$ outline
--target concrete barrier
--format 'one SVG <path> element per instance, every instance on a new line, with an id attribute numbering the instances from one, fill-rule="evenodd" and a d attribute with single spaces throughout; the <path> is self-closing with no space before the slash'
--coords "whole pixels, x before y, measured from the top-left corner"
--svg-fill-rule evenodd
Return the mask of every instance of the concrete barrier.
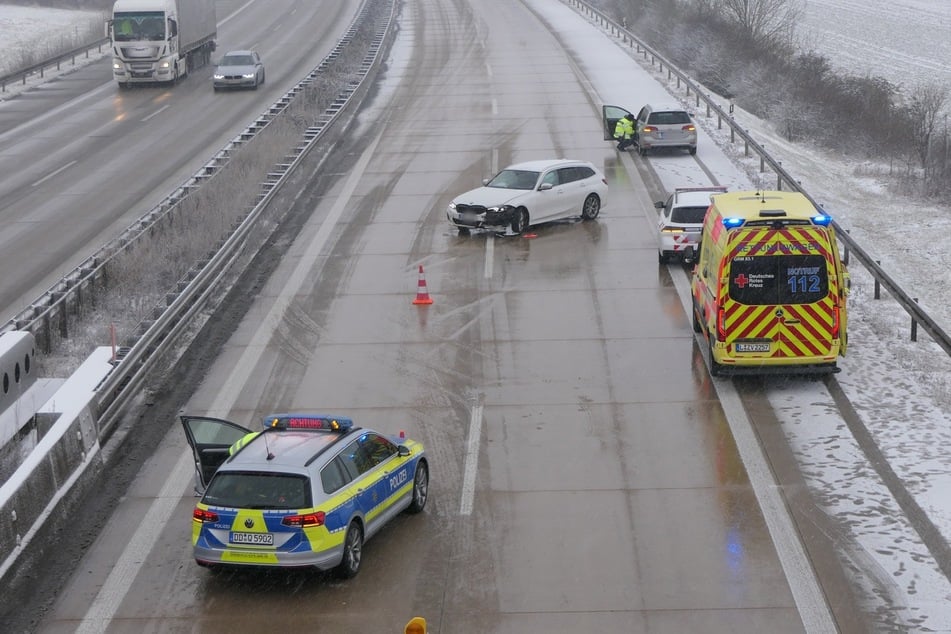
<path id="1" fill-rule="evenodd" d="M 97 349 L 55 392 L 33 417 L 32 441 L 28 436 L 11 442 L 24 444 L 22 462 L 0 487 L 0 580 L 4 577 L 41 526 L 69 521 L 66 512 L 58 521 L 54 516 L 56 509 L 74 495 L 82 493 L 103 467 L 95 420 L 91 410 L 96 388 L 113 369 L 111 347 Z"/>

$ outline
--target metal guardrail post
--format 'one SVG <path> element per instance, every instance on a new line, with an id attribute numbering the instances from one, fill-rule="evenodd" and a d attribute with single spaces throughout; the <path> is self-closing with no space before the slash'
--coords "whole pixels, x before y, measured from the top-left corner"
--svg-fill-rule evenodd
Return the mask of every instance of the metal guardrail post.
<path id="1" fill-rule="evenodd" d="M 881 285 L 878 279 L 874 279 L 874 291 L 873 296 L 875 300 L 880 299 L 880 293 Z M 880 265 L 880 260 L 875 260 L 876 264 Z"/>
<path id="2" fill-rule="evenodd" d="M 917 330 L 918 322 L 912 316 L 911 327 L 911 341 L 916 343 L 917 339 Z M 919 298 L 913 298 L 913 301 L 917 303 Z"/>

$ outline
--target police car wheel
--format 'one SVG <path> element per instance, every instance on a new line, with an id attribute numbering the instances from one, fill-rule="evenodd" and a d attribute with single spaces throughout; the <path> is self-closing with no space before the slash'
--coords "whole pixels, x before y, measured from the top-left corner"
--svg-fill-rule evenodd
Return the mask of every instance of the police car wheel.
<path id="1" fill-rule="evenodd" d="M 348 528 L 344 541 L 344 550 L 341 562 L 334 571 L 338 578 L 347 579 L 354 578 L 359 571 L 362 557 L 363 537 L 363 530 L 359 523 L 353 521 Z"/>
<path id="2" fill-rule="evenodd" d="M 582 210 L 582 220 L 594 220 L 599 215 L 600 209 L 600 200 L 595 194 L 589 194 L 589 196 L 585 199 Z"/>
<path id="3" fill-rule="evenodd" d="M 412 499 L 411 503 L 407 509 L 408 512 L 413 514 L 421 512 L 425 507 L 428 496 L 428 485 L 429 481 L 428 474 L 428 468 L 425 462 L 420 462 L 416 469 L 412 494 Z"/>

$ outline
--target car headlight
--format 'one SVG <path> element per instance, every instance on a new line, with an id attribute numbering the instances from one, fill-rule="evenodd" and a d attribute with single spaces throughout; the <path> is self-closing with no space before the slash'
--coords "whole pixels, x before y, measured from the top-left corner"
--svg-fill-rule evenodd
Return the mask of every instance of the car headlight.
<path id="1" fill-rule="evenodd" d="M 245 73 L 241 76 L 245 79 L 252 79 L 255 77 L 255 73 L 251 72 L 253 73 Z"/>
<path id="2" fill-rule="evenodd" d="M 224 75 L 219 73 L 215 73 L 213 77 L 214 77 L 215 80 L 219 80 L 224 79 Z"/>
<path id="3" fill-rule="evenodd" d="M 163 60 L 159 65 L 160 70 L 161 69 L 169 69 L 171 65 L 169 60 Z"/>
<path id="4" fill-rule="evenodd" d="M 456 203 L 454 202 L 450 202 L 448 206 L 449 210 L 454 211 L 456 210 Z"/>

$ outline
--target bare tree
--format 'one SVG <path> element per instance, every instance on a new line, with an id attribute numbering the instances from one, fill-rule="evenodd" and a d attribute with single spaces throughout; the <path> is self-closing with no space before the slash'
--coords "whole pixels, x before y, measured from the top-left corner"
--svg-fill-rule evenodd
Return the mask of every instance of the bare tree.
<path id="1" fill-rule="evenodd" d="M 796 26 L 800 21 L 805 7 L 805 0 L 718 0 L 727 19 L 736 24 L 755 46 L 769 48 L 777 44 L 787 45 L 791 40 Z"/>
<path id="2" fill-rule="evenodd" d="M 916 87 L 909 97 L 909 112 L 911 120 L 913 145 L 916 154 L 922 168 L 926 168 L 928 164 L 929 153 L 935 134 L 938 122 L 948 98 L 948 88 L 942 85 L 934 84 L 927 84 Z"/>

